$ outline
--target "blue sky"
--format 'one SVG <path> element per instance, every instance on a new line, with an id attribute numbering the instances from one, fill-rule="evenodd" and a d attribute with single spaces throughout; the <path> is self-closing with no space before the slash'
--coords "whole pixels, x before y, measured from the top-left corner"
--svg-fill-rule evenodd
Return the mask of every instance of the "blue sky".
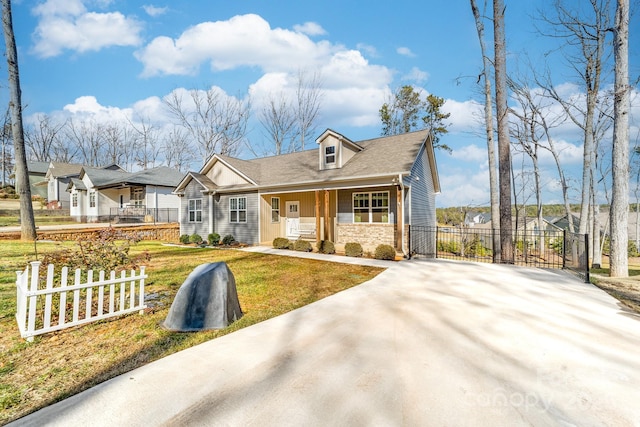
<path id="1" fill-rule="evenodd" d="M 143 115 L 163 125 L 162 98 L 181 88 L 199 89 L 217 86 L 229 96 L 252 97 L 281 89 L 299 69 L 321 70 L 325 88 L 318 133 L 329 127 L 356 141 L 380 136 L 378 110 L 392 89 L 409 84 L 446 99 L 444 110 L 451 113 L 449 133 L 442 140 L 453 149 L 452 155 L 439 150 L 437 157 L 443 192 L 436 198 L 439 206 L 487 204 L 489 199 L 486 147 L 477 117 L 481 113 L 476 78 L 480 70 L 481 59 L 475 26 L 468 1 L 438 2 L 397 1 L 393 2 L 349 2 L 333 0 L 318 2 L 246 0 L 230 1 L 206 1 L 180 0 L 154 3 L 128 0 L 51 0 L 41 1 L 13 0 L 14 25 L 18 47 L 26 123 L 40 112 L 59 118 L 78 116 L 107 120 Z M 507 1 L 507 37 L 510 67 L 526 55 L 535 61 L 556 42 L 534 32 L 536 8 L 553 2 Z M 557 131 L 565 166 L 576 188 L 573 192 L 577 203 L 581 142 L 579 134 L 568 124 Z M 546 203 L 559 202 L 557 179 L 549 158 L 543 158 L 547 169 L 543 177 Z M 556 84 L 577 97 L 581 92 L 561 61 L 552 63 Z M 631 65 L 633 77 L 639 74 L 638 35 L 632 32 L 640 26 L 635 15 L 632 21 Z M 253 123 L 249 138 L 257 142 L 264 138 L 258 123 Z M 634 97 L 633 146 L 640 107 Z M 191 169 L 199 169 L 203 162 L 195 162 Z"/>

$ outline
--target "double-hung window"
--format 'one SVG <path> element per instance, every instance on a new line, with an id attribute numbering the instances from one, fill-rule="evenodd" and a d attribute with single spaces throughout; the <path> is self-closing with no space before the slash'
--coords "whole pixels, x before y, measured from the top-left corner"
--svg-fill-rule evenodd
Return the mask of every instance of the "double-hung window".
<path id="1" fill-rule="evenodd" d="M 278 197 L 272 197 L 271 200 L 271 219 L 272 223 L 276 223 L 280 221 L 280 198 Z"/>
<path id="2" fill-rule="evenodd" d="M 89 207 L 91 208 L 95 208 L 96 206 L 96 192 L 94 191 L 90 191 L 89 196 Z"/>
<path id="3" fill-rule="evenodd" d="M 359 223 L 389 223 L 389 192 L 373 192 L 371 193 L 353 193 L 353 214 L 354 222 Z"/>
<path id="4" fill-rule="evenodd" d="M 188 222 L 202 222 L 202 199 L 188 199 Z"/>
<path id="5" fill-rule="evenodd" d="M 231 223 L 247 223 L 247 216 L 246 197 L 231 197 L 229 200 L 229 217 Z"/>
<path id="6" fill-rule="evenodd" d="M 335 151 L 336 147 L 334 146 L 329 146 L 325 147 L 325 164 L 334 164 L 335 162 Z"/>
<path id="7" fill-rule="evenodd" d="M 78 207 L 78 193 L 72 193 L 72 207 Z"/>

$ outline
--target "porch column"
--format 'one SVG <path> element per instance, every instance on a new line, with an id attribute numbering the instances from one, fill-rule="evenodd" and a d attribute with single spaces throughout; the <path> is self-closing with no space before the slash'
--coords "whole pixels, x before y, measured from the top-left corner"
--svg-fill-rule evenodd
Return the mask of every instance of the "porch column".
<path id="1" fill-rule="evenodd" d="M 324 190 L 324 235 L 323 239 L 325 240 L 329 240 L 329 235 L 330 215 L 330 208 L 329 210 L 330 205 L 329 190 Z"/>
<path id="2" fill-rule="evenodd" d="M 397 217 L 395 222 L 396 224 L 396 249 L 405 250 L 402 246 L 404 229 L 404 222 L 403 207 L 402 192 L 400 186 L 397 186 Z"/>
<path id="3" fill-rule="evenodd" d="M 320 237 L 321 217 L 321 209 L 320 194 L 320 190 L 316 190 L 315 193 L 315 214 L 316 236 L 316 240 L 317 244 L 321 239 Z"/>

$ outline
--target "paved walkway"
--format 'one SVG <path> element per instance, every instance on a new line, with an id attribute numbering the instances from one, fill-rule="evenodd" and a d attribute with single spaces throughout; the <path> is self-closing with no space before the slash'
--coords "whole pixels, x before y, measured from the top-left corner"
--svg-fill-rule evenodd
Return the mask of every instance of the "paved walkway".
<path id="1" fill-rule="evenodd" d="M 336 425 L 399 426 L 640 426 L 640 317 L 621 309 L 617 301 L 595 287 L 562 272 L 440 260 L 410 260 L 396 263 L 372 280 L 302 308 L 186 350 L 127 373 L 24 418 L 16 425 L 101 426 L 253 426 L 324 426 Z"/>

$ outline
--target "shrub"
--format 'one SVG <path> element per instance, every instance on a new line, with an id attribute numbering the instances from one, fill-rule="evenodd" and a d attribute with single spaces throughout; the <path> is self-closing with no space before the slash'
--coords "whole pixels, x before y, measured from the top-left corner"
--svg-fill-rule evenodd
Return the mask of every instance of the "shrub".
<path id="1" fill-rule="evenodd" d="M 335 247 L 334 243 L 328 240 L 322 240 L 317 243 L 317 248 L 320 253 L 327 254 L 335 254 Z"/>
<path id="2" fill-rule="evenodd" d="M 374 258 L 380 260 L 394 260 L 396 255 L 396 251 L 391 245 L 385 244 L 380 244 L 375 248 Z"/>
<path id="3" fill-rule="evenodd" d="M 188 244 L 190 239 L 190 236 L 186 234 L 182 234 L 184 235 L 180 235 L 179 239 L 180 243 L 184 244 Z"/>
<path id="4" fill-rule="evenodd" d="M 84 269 L 103 270 L 107 271 L 137 268 L 141 262 L 148 261 L 150 257 L 147 251 L 134 257 L 129 254 L 130 246 L 136 243 L 141 239 L 124 233 L 110 227 L 99 231 L 96 236 L 83 236 L 76 241 L 78 248 L 64 248 L 44 255 L 42 261 L 43 265 L 54 264 L 59 267 L 67 266 L 71 269 L 79 268 Z"/>
<path id="5" fill-rule="evenodd" d="M 346 256 L 357 257 L 362 257 L 363 253 L 363 249 L 360 243 L 350 242 L 345 244 L 345 254 Z"/>
<path id="6" fill-rule="evenodd" d="M 203 240 L 201 236 L 199 234 L 195 233 L 190 236 L 189 237 L 189 242 L 191 243 L 200 244 Z"/>
<path id="7" fill-rule="evenodd" d="M 220 235 L 217 233 L 210 233 L 208 236 L 208 243 L 213 246 L 218 246 L 220 242 Z"/>
<path id="8" fill-rule="evenodd" d="M 276 249 L 290 249 L 290 243 L 289 239 L 280 237 L 278 237 L 273 240 L 273 247 Z"/>
<path id="9" fill-rule="evenodd" d="M 225 235 L 222 240 L 222 244 L 226 246 L 232 245 L 235 241 L 235 239 L 233 235 L 229 234 L 227 235 Z"/>
<path id="10" fill-rule="evenodd" d="M 312 247 L 311 243 L 305 240 L 299 239 L 294 242 L 293 249 L 296 251 L 306 252 L 310 252 L 312 251 Z"/>

